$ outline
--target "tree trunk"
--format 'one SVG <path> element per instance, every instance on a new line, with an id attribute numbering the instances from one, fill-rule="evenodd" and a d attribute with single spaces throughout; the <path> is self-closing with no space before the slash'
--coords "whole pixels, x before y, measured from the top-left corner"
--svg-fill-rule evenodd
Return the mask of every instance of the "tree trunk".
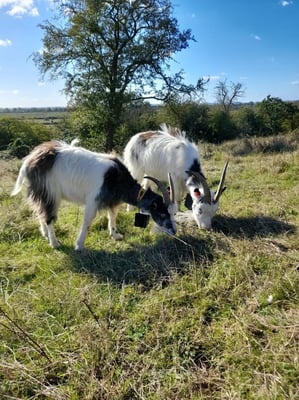
<path id="1" fill-rule="evenodd" d="M 110 152 L 113 150 L 114 146 L 114 143 L 115 129 L 116 131 L 115 126 L 113 123 L 109 123 L 109 121 L 108 120 L 105 131 L 106 137 L 105 146 L 105 150 L 106 152 Z"/>

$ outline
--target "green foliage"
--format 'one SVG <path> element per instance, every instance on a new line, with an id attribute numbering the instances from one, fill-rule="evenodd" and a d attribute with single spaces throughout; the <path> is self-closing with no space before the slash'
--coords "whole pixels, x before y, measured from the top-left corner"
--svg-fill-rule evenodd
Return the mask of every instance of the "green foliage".
<path id="1" fill-rule="evenodd" d="M 210 131 L 209 135 L 208 140 L 214 143 L 220 143 L 226 140 L 234 139 L 237 135 L 237 130 L 235 125 L 230 115 L 226 112 L 216 108 L 211 111 L 209 118 L 209 125 Z"/>
<path id="2" fill-rule="evenodd" d="M 299 114 L 299 110 L 296 106 L 291 103 L 287 103 L 276 97 L 271 97 L 270 95 L 259 104 L 258 108 L 260 116 L 263 118 L 266 129 L 266 134 L 272 135 L 291 130 L 295 129 L 295 116 Z"/>
<path id="3" fill-rule="evenodd" d="M 247 137 L 252 136 L 262 136 L 266 129 L 264 125 L 263 120 L 254 107 L 243 107 L 233 112 L 232 113 L 232 118 L 236 126 L 237 131 L 239 136 Z"/>
<path id="4" fill-rule="evenodd" d="M 12 156 L 22 157 L 27 154 L 28 150 L 31 149 L 38 144 L 44 141 L 49 140 L 54 137 L 55 130 L 42 124 L 23 121 L 15 118 L 3 117 L 0 120 L 0 150 L 9 150 Z"/>
<path id="5" fill-rule="evenodd" d="M 230 159 L 227 175 L 227 190 L 222 196 L 219 211 L 209 232 L 199 230 L 195 225 L 179 226 L 177 239 L 150 233 L 150 226 L 144 230 L 133 227 L 134 212 L 127 213 L 122 207 L 119 217 L 119 230 L 126 236 L 123 242 L 114 242 L 108 237 L 106 216 L 100 216 L 90 228 L 85 251 L 79 254 L 73 250 L 74 239 L 79 232 L 82 210 L 73 205 L 62 205 L 57 223 L 57 235 L 63 244 L 60 250 L 52 250 L 38 232 L 38 224 L 20 197 L 12 199 L 9 195 L 18 171 L 19 160 L 0 160 L 0 246 L 0 398 L 11 398 L 45 400 L 123 400 L 127 399 L 216 400 L 295 400 L 298 396 L 298 231 L 299 225 L 298 200 L 298 138 L 294 134 L 264 138 L 245 138 L 220 144 L 202 143 L 200 149 L 203 159 L 203 167 L 211 186 L 216 186 L 224 160 Z M 252 151 L 237 153 L 238 146 L 247 140 Z M 284 144 L 283 151 L 277 151 L 275 144 L 279 140 Z M 272 151 L 263 152 L 266 143 Z"/>
<path id="6" fill-rule="evenodd" d="M 65 81 L 65 90 L 75 105 L 90 110 L 94 113 L 101 108 L 106 150 L 110 150 L 114 147 L 115 133 L 121 124 L 122 113 L 125 106 L 135 100 L 146 98 L 157 98 L 165 100 L 175 93 L 191 94 L 201 89 L 201 80 L 196 86 L 184 84 L 182 71 L 172 75 L 168 74 L 168 64 L 175 54 L 185 49 L 193 38 L 189 29 L 180 32 L 177 21 L 173 16 L 173 9 L 170 0 L 160 0 L 134 1 L 120 0 L 76 2 L 72 0 L 68 2 L 55 1 L 58 17 L 54 22 L 47 21 L 40 26 L 44 33 L 43 40 L 45 51 L 34 54 L 34 61 L 43 74 L 48 74 L 52 77 L 62 77 Z"/>
<path id="7" fill-rule="evenodd" d="M 8 148 L 8 152 L 11 156 L 15 157 L 20 158 L 20 159 L 24 157 L 30 152 L 30 148 L 29 146 L 24 144 L 22 139 L 19 137 L 9 144 Z"/>
<path id="8" fill-rule="evenodd" d="M 167 116 L 169 121 L 168 123 L 173 125 L 178 126 L 183 130 L 188 133 L 188 137 L 192 140 L 196 141 L 203 140 L 209 140 L 210 136 L 209 117 L 209 106 L 205 104 L 199 104 L 195 102 L 170 102 L 165 106 L 166 108 Z"/>

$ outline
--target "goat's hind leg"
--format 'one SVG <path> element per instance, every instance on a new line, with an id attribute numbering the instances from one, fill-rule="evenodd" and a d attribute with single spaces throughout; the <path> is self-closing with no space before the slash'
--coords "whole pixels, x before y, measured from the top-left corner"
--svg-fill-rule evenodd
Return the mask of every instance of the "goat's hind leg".
<path id="1" fill-rule="evenodd" d="M 59 204 L 59 202 L 54 203 L 54 201 L 49 208 L 46 203 L 41 203 L 39 207 L 38 217 L 40 225 L 40 231 L 43 237 L 47 239 L 49 243 L 52 248 L 56 248 L 60 247 L 60 244 L 56 237 L 54 227 L 54 222 L 56 221 L 57 217 L 57 211 Z"/>
<path id="2" fill-rule="evenodd" d="M 80 251 L 84 249 L 84 243 L 87 235 L 88 229 L 96 215 L 97 211 L 97 207 L 96 202 L 93 200 L 89 202 L 86 205 L 84 212 L 84 216 L 82 225 L 76 242 L 75 249 L 76 251 Z"/>
<path id="3" fill-rule="evenodd" d="M 56 248 L 60 247 L 60 244 L 56 237 L 54 227 L 54 222 L 56 219 L 57 218 L 52 218 L 50 222 L 48 223 L 47 224 L 41 216 L 39 217 L 40 227 L 40 231 L 43 237 L 48 240 L 50 245 L 52 248 Z"/>

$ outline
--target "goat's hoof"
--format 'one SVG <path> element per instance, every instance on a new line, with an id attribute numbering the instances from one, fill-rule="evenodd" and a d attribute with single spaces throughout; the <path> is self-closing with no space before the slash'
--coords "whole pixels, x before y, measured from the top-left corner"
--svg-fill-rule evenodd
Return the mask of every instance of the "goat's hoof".
<path id="1" fill-rule="evenodd" d="M 114 240 L 119 241 L 123 240 L 123 235 L 119 233 L 115 233 L 112 235 L 111 236 Z"/>

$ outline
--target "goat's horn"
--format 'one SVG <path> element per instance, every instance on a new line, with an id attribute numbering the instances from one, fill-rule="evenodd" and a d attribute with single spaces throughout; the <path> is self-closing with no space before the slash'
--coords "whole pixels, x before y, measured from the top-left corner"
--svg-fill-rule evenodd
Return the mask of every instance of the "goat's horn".
<path id="1" fill-rule="evenodd" d="M 227 160 L 224 166 L 220 180 L 216 193 L 214 197 L 214 203 L 216 203 L 218 202 L 220 197 L 223 192 L 223 188 L 226 174 L 227 166 L 228 166 L 228 162 Z"/>
<path id="2" fill-rule="evenodd" d="M 170 189 L 170 202 L 173 203 L 175 202 L 175 197 L 174 184 L 170 173 L 168 173 L 168 178 Z"/>
<path id="3" fill-rule="evenodd" d="M 148 179 L 153 181 L 157 186 L 160 191 L 161 191 L 164 201 L 165 204 L 168 205 L 171 203 L 171 199 L 168 192 L 166 187 L 162 182 L 155 178 L 150 176 L 144 176 L 145 179 Z"/>
<path id="4" fill-rule="evenodd" d="M 209 187 L 205 178 L 199 173 L 191 170 L 187 170 L 186 172 L 191 175 L 201 184 L 203 188 L 204 194 L 203 198 L 200 200 L 206 203 L 211 204 L 211 193 Z"/>

